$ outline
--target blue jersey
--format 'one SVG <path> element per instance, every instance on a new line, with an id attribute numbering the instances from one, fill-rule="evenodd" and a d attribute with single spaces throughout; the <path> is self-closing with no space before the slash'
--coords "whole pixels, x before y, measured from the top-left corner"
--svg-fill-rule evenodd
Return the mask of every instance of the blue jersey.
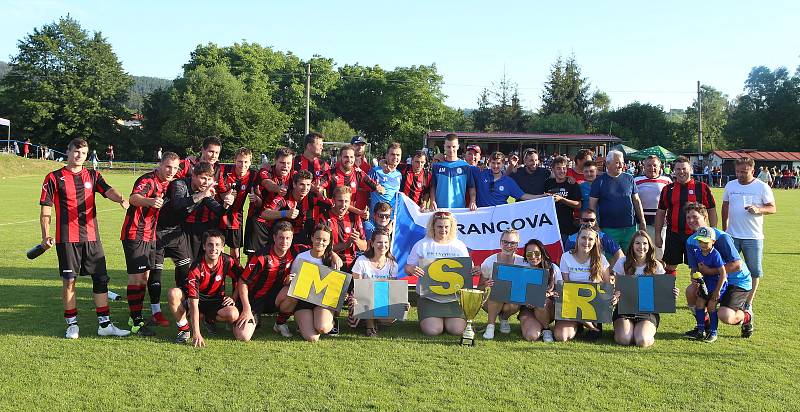
<path id="1" fill-rule="evenodd" d="M 478 172 L 475 184 L 477 199 L 476 203 L 478 207 L 483 207 L 500 205 L 508 203 L 508 197 L 520 200 L 524 194 L 517 184 L 511 177 L 503 175 L 500 179 L 494 180 L 491 168 Z"/>
<path id="2" fill-rule="evenodd" d="M 462 208 L 466 207 L 466 202 L 467 188 L 474 187 L 474 183 L 469 164 L 461 159 L 451 162 L 445 161 L 436 163 L 432 165 L 433 180 L 436 186 L 435 199 L 436 203 L 439 208 Z"/>
<path id="3" fill-rule="evenodd" d="M 598 234 L 601 245 L 602 250 L 605 254 L 606 258 L 610 260 L 620 249 L 619 244 L 610 236 L 599 230 Z M 569 251 L 573 250 L 577 240 L 578 232 L 569 236 L 565 245 L 565 251 Z"/>
<path id="4" fill-rule="evenodd" d="M 752 286 L 752 280 L 751 275 L 744 261 L 741 259 L 730 235 L 716 228 L 712 228 L 715 230 L 717 239 L 714 245 L 714 249 L 718 251 L 724 264 L 740 261 L 741 266 L 740 270 L 733 272 L 728 272 L 727 275 L 728 284 L 739 287 L 745 290 L 751 290 Z M 698 242 L 692 235 L 686 242 L 686 252 L 688 265 L 692 270 L 697 270 L 699 263 L 696 259 L 696 254 L 695 250 L 700 248 Z"/>
<path id="5" fill-rule="evenodd" d="M 616 177 L 611 177 L 607 174 L 599 175 L 592 184 L 589 197 L 598 198 L 598 208 L 602 213 L 598 212 L 599 224 L 600 228 L 627 228 L 635 225 L 635 217 L 633 205 L 631 197 L 634 194 L 639 194 L 632 175 L 626 173 L 622 173 Z"/>
<path id="6" fill-rule="evenodd" d="M 402 178 L 402 173 L 396 169 L 392 172 L 386 173 L 382 167 L 376 167 L 369 171 L 368 176 L 375 180 L 379 184 L 384 187 L 385 191 L 384 194 L 380 194 L 373 190 L 370 195 L 370 214 L 374 210 L 374 206 L 379 202 L 385 202 L 390 204 L 394 210 L 395 206 L 395 202 L 397 194 L 400 190 Z"/>

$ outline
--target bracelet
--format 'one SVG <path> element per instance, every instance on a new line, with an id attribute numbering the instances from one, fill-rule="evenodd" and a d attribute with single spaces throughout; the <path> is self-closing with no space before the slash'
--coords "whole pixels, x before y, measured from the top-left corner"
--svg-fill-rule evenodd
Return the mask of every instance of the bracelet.
<path id="1" fill-rule="evenodd" d="M 287 214 L 287 211 L 286 210 L 282 210 L 281 212 L 280 210 L 280 214 L 281 218 L 285 218 Z"/>

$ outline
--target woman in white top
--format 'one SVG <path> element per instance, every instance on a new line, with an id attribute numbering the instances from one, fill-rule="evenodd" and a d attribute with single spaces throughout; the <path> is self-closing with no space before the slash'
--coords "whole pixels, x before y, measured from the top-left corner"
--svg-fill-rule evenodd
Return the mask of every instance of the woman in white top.
<path id="1" fill-rule="evenodd" d="M 398 265 L 390 250 L 390 233 L 387 229 L 381 228 L 377 228 L 372 233 L 370 241 L 370 246 L 365 253 L 356 260 L 352 269 L 353 279 L 380 279 L 387 280 L 396 279 L 398 274 Z M 377 336 L 377 321 L 374 319 L 366 319 L 366 336 L 371 337 Z M 353 309 L 357 303 L 357 299 L 350 297 L 350 311 L 348 318 L 351 327 L 356 327 L 359 320 L 352 317 Z M 389 321 L 381 321 L 381 324 L 392 324 L 394 320 Z"/>
<path id="2" fill-rule="evenodd" d="M 500 252 L 487 257 L 481 265 L 481 276 L 479 281 L 478 288 L 482 290 L 493 287 L 494 281 L 491 277 L 492 275 L 495 262 L 503 264 L 518 265 L 525 265 L 524 258 L 516 253 L 519 243 L 519 233 L 513 229 L 507 229 L 501 234 L 500 245 Z M 498 302 L 491 300 L 491 296 L 484 305 L 484 309 L 488 315 L 488 320 L 486 330 L 482 337 L 485 339 L 493 339 L 495 332 L 495 323 L 498 313 L 500 316 L 500 332 L 506 334 L 512 332 L 508 318 L 519 311 L 519 305 L 506 302 Z"/>
<path id="3" fill-rule="evenodd" d="M 413 247 L 407 259 L 407 263 L 404 268 L 405 273 L 410 276 L 422 277 L 426 274 L 419 264 L 422 259 L 432 259 L 450 257 L 469 257 L 469 252 L 465 244 L 457 238 L 456 218 L 448 211 L 438 211 L 433 213 L 428 223 L 426 237 L 417 242 Z M 441 335 L 444 331 L 453 335 L 461 335 L 466 327 L 466 321 L 458 301 L 451 299 L 437 299 L 433 297 L 428 298 L 420 296 L 418 300 L 418 315 L 422 332 L 429 336 Z M 480 267 L 473 267 L 472 275 L 479 275 Z M 417 282 L 417 293 L 421 292 L 419 282 Z"/>
<path id="4" fill-rule="evenodd" d="M 297 301 L 294 312 L 294 316 L 301 334 L 306 341 L 315 342 L 319 340 L 321 334 L 327 334 L 334 326 L 334 313 L 329 309 L 303 301 Z M 331 267 L 338 270 L 339 266 L 335 268 L 331 242 L 331 228 L 324 224 L 317 224 L 312 235 L 312 248 L 300 254 L 294 259 L 290 272 L 290 279 L 294 278 L 297 274 L 303 261 Z"/>
<path id="5" fill-rule="evenodd" d="M 664 265 L 655 258 L 655 248 L 652 240 L 646 231 L 639 230 L 632 238 L 625 256 L 617 260 L 612 272 L 617 276 L 655 275 L 665 273 Z M 615 307 L 613 322 L 615 342 L 621 345 L 629 345 L 634 344 L 639 347 L 650 347 L 654 342 L 654 338 L 660 319 L 659 314 L 649 314 L 619 315 Z M 677 299 L 679 291 L 675 287 L 673 292 Z M 615 296 L 620 296 L 618 291 Z"/>
<path id="6" fill-rule="evenodd" d="M 601 283 L 610 281 L 609 264 L 602 252 L 598 234 L 592 227 L 584 226 L 579 230 L 573 250 L 563 254 L 561 260 L 560 265 L 563 281 L 568 282 L 578 282 Z M 555 324 L 554 336 L 557 341 L 562 342 L 574 339 L 581 325 L 587 330 L 586 339 L 595 340 L 600 337 L 602 329 L 593 322 L 581 322 L 565 320 L 558 320 Z M 612 299 L 612 304 L 616 303 Z"/>
<path id="7" fill-rule="evenodd" d="M 537 239 L 530 239 L 526 244 L 524 248 L 525 261 L 531 267 L 544 269 L 548 274 L 548 288 L 546 294 L 545 306 L 542 308 L 538 308 L 531 305 L 526 305 L 521 308 L 518 317 L 520 321 L 521 331 L 523 336 L 527 341 L 532 342 L 536 341 L 541 337 L 543 341 L 549 343 L 554 341 L 554 337 L 549 325 L 553 321 L 555 312 L 553 303 L 554 289 L 555 282 L 561 280 L 561 275 L 559 267 L 553 262 L 542 242 Z"/>

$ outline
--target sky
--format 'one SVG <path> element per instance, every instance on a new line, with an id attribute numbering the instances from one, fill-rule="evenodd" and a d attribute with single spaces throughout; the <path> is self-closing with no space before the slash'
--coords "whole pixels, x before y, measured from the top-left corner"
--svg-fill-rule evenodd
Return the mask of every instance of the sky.
<path id="1" fill-rule="evenodd" d="M 497 84 L 504 75 L 518 86 L 524 109 L 537 110 L 541 104 L 542 87 L 556 58 L 574 56 L 594 90 L 602 90 L 610 96 L 612 107 L 620 107 L 635 101 L 660 105 L 666 110 L 687 108 L 696 96 L 696 81 L 714 87 L 732 98 L 741 93 L 746 78 L 753 66 L 788 67 L 792 73 L 800 64 L 800 2 L 692 1 L 653 2 L 631 1 L 584 1 L 562 2 L 509 1 L 297 1 L 223 2 L 213 1 L 141 1 L 135 2 L 28 0 L 0 0 L 0 60 L 8 61 L 18 52 L 17 43 L 35 29 L 69 14 L 90 32 L 99 31 L 108 39 L 128 74 L 172 79 L 180 75 L 191 51 L 199 44 L 214 43 L 223 46 L 246 40 L 293 53 L 304 60 L 316 54 L 333 59 L 339 65 L 356 63 L 388 69 L 434 63 L 443 78 L 447 104 L 456 108 L 474 108 L 480 91 Z"/>

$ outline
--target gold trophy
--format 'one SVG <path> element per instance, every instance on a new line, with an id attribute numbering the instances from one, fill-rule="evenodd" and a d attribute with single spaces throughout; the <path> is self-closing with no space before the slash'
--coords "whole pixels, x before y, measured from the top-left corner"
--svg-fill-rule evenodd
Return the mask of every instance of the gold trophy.
<path id="1" fill-rule="evenodd" d="M 485 290 L 471 289 L 462 288 L 458 292 L 459 301 L 467 322 L 467 324 L 461 339 L 461 344 L 465 346 L 474 346 L 475 342 L 475 333 L 472 327 L 472 322 L 488 298 L 490 293 L 490 287 Z"/>

